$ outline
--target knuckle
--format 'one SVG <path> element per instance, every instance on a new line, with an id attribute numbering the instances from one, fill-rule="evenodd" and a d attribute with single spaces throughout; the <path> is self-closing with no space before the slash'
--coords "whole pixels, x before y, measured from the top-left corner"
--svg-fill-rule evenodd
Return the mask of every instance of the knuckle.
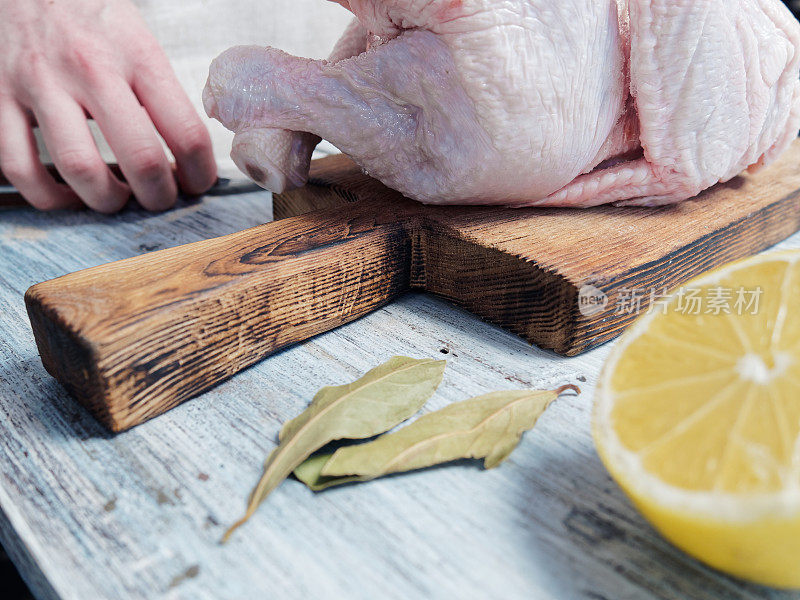
<path id="1" fill-rule="evenodd" d="M 165 69 L 169 69 L 169 63 L 160 44 L 153 38 L 148 38 L 139 41 L 135 59 L 135 66 L 139 69 L 144 69 L 152 75 L 160 75 Z"/>
<path id="2" fill-rule="evenodd" d="M 23 53 L 16 64 L 17 70 L 14 76 L 21 88 L 27 91 L 28 97 L 34 97 L 39 94 L 50 85 L 52 78 L 52 70 L 48 60 L 44 53 L 38 50 L 31 50 Z"/>
<path id="3" fill-rule="evenodd" d="M 108 79 L 108 74 L 111 70 L 110 66 L 112 62 L 107 49 L 90 37 L 76 37 L 70 41 L 70 51 L 67 57 L 67 61 L 71 68 L 75 69 L 82 79 L 90 83 L 102 83 Z"/>
<path id="4" fill-rule="evenodd" d="M 104 167 L 98 156 L 91 152 L 80 149 L 78 150 L 68 150 L 57 153 L 54 157 L 56 165 L 61 173 L 65 178 L 83 181 L 92 181 L 100 176 Z"/>
<path id="5" fill-rule="evenodd" d="M 19 58 L 18 66 L 21 73 L 37 73 L 49 68 L 49 61 L 45 53 L 41 49 L 37 48 L 24 51 Z"/>
<path id="6" fill-rule="evenodd" d="M 185 157 L 192 158 L 198 157 L 208 151 L 211 145 L 209 133 L 204 125 L 198 121 L 190 121 L 182 130 L 179 138 L 176 143 L 175 151 L 179 154 Z"/>
<path id="7" fill-rule="evenodd" d="M 129 160 L 134 177 L 149 180 L 158 178 L 165 173 L 166 158 L 161 148 L 154 146 L 143 146 L 132 150 L 129 156 Z"/>

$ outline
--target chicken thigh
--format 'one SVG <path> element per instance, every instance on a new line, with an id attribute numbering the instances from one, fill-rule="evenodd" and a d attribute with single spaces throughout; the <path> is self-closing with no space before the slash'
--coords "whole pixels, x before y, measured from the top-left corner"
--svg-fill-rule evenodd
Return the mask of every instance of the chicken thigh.
<path id="1" fill-rule="evenodd" d="M 386 0 L 338 0 L 357 17 L 327 61 L 298 58 L 271 47 L 231 47 L 213 62 L 204 95 L 206 111 L 236 133 L 232 155 L 238 166 L 266 188 L 276 192 L 305 183 L 312 150 L 322 136 L 350 156 L 367 172 L 408 197 L 427 203 L 498 204 L 513 206 L 591 206 L 606 203 L 656 205 L 682 201 L 713 185 L 769 163 L 788 147 L 800 128 L 800 25 L 778 0 Z"/>

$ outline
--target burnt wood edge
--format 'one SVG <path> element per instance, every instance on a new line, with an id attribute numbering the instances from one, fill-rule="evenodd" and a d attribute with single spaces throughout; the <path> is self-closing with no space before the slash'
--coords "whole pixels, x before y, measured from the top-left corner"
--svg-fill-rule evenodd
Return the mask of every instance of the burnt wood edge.
<path id="1" fill-rule="evenodd" d="M 485 246 L 469 239 L 454 228 L 444 225 L 422 205 L 406 199 L 387 188 L 398 203 L 409 203 L 407 225 L 412 241 L 412 263 L 410 288 L 433 294 L 469 311 L 483 320 L 513 332 L 529 342 L 562 355 L 572 355 L 576 334 L 576 322 L 579 315 L 578 286 L 554 270 L 549 270 L 523 257 Z M 273 196 L 273 215 L 276 220 L 293 217 L 323 208 L 344 207 L 360 202 L 352 191 L 325 177 L 326 172 L 337 165 L 336 156 L 315 161 L 318 174 L 312 176 L 305 187 Z M 453 280 L 452 265 L 458 262 L 456 256 L 467 257 L 479 275 L 473 281 Z M 494 288 L 484 274 L 495 270 L 503 280 Z M 540 308 L 523 311 L 533 319 L 520 321 L 520 307 L 536 307 Z M 445 259 L 444 254 L 453 255 L 453 260 Z"/>
<path id="2" fill-rule="evenodd" d="M 769 248 L 800 230 L 800 190 L 796 190 L 768 205 L 724 227 L 710 232 L 658 259 L 635 267 L 612 279 L 589 280 L 585 284 L 594 286 L 607 293 L 611 297 L 628 288 L 632 281 L 650 281 L 650 286 L 659 290 L 673 290 L 701 274 L 736 260 L 742 259 Z M 571 343 L 572 349 L 565 355 L 575 356 L 595 348 L 616 338 L 638 318 L 636 314 L 617 314 L 612 310 L 607 310 L 591 317 L 584 316 L 576 309 L 577 319 L 574 330 L 577 335 Z M 729 240 L 747 229 L 759 229 L 763 235 L 756 244 L 731 244 Z M 650 297 L 644 296 L 641 315 L 650 307 Z M 778 221 L 783 226 L 776 228 L 768 227 L 769 221 Z M 669 264 L 669 271 L 665 270 L 665 264 Z M 697 261 L 698 256 L 706 258 Z"/>
<path id="3" fill-rule="evenodd" d="M 46 301 L 39 293 L 37 286 L 33 286 L 26 291 L 24 298 L 38 351 L 46 371 L 53 377 L 106 427 L 113 431 L 117 431 L 116 422 L 107 403 L 103 401 L 107 394 L 108 386 L 105 380 L 97 369 L 98 357 L 91 343 L 71 327 L 61 316 L 56 308 L 48 305 Z"/>
<path id="4" fill-rule="evenodd" d="M 427 219 L 423 217 L 418 222 L 420 245 L 420 267 L 419 288 L 451 302 L 487 322 L 512 332 L 541 348 L 565 355 L 570 351 L 575 333 L 575 318 L 573 314 L 578 308 L 578 287 L 555 270 L 547 269 L 525 257 L 476 243 L 455 229 L 441 224 L 435 218 Z M 465 267 L 458 277 L 453 277 L 459 263 Z"/>

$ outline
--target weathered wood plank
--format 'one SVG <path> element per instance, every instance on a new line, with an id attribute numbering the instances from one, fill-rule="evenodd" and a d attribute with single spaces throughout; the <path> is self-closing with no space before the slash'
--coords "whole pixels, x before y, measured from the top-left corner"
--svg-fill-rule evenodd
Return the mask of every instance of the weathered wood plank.
<path id="1" fill-rule="evenodd" d="M 87 267 L 242 230 L 270 220 L 267 196 L 256 194 L 233 198 L 213 198 L 160 216 L 131 211 L 112 217 L 88 214 L 39 214 L 26 210 L 0 212 L 0 538 L 40 599 L 105 599 L 176 598 L 220 600 L 257 597 L 400 598 L 609 599 L 775 600 L 799 597 L 743 584 L 705 569 L 664 542 L 640 518 L 606 475 L 591 446 L 588 423 L 591 388 L 607 348 L 567 360 L 531 348 L 519 339 L 429 296 L 411 295 L 356 322 L 275 355 L 191 402 L 130 432 L 111 437 L 42 369 L 21 298 L 31 284 Z M 215 545 L 223 527 L 237 517 L 283 422 L 301 410 L 319 385 L 351 379 L 395 352 L 431 357 L 445 347 L 451 353 L 445 389 L 432 400 L 431 409 L 487 390 L 579 382 L 586 394 L 556 403 L 505 466 L 488 474 L 463 464 L 313 496 L 294 481 L 283 485 L 228 548 Z M 332 24 L 337 6 L 312 0 L 264 5 L 247 0 L 210 0 L 175 3 L 146 1 L 148 22 L 164 44 L 182 82 L 200 110 L 200 93 L 211 57 L 236 43 L 269 43 L 299 54 L 325 56 L 344 22 Z M 228 153 L 230 133 L 212 121 L 220 159 Z M 783 245 L 800 248 L 800 235 Z"/>
<path id="2" fill-rule="evenodd" d="M 402 598 L 611 599 L 773 600 L 799 597 L 744 584 L 712 572 L 673 548 L 647 526 L 606 474 L 593 449 L 589 429 L 590 394 L 607 347 L 568 360 L 528 346 L 523 340 L 428 295 L 410 294 L 364 318 L 270 357 L 194 400 L 126 433 L 111 436 L 65 392 L 41 367 L 21 297 L 28 285 L 85 267 L 138 255 L 148 248 L 182 244 L 255 226 L 269 218 L 266 194 L 237 197 L 213 198 L 158 216 L 131 210 L 113 218 L 90 214 L 49 215 L 21 209 L 1 213 L 0 228 L 0 470 L 0 538 L 40 598 L 80 599 L 173 598 L 221 600 L 248 597 Z M 491 390 L 578 383 L 585 394 L 556 402 L 505 465 L 489 473 L 465 463 L 313 495 L 294 480 L 284 484 L 225 548 L 216 544 L 225 526 L 238 517 L 282 423 L 302 410 L 319 386 L 350 380 L 392 354 L 447 357 L 450 363 L 443 383 L 427 410 Z M 800 235 L 783 245 L 800 248 Z"/>

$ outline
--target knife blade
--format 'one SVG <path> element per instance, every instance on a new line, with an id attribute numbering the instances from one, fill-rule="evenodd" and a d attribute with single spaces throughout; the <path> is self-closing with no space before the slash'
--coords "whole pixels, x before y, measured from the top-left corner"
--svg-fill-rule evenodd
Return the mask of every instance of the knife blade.
<path id="1" fill-rule="evenodd" d="M 252 181 L 244 177 L 224 171 L 218 178 L 215 184 L 203 195 L 210 196 L 224 196 L 265 191 Z M 28 205 L 27 203 L 14 186 L 0 173 L 0 207 L 16 207 Z M 46 168 L 58 183 L 65 183 L 53 164 L 47 164 Z M 108 164 L 109 167 L 115 175 L 123 181 L 126 180 L 117 164 Z"/>

